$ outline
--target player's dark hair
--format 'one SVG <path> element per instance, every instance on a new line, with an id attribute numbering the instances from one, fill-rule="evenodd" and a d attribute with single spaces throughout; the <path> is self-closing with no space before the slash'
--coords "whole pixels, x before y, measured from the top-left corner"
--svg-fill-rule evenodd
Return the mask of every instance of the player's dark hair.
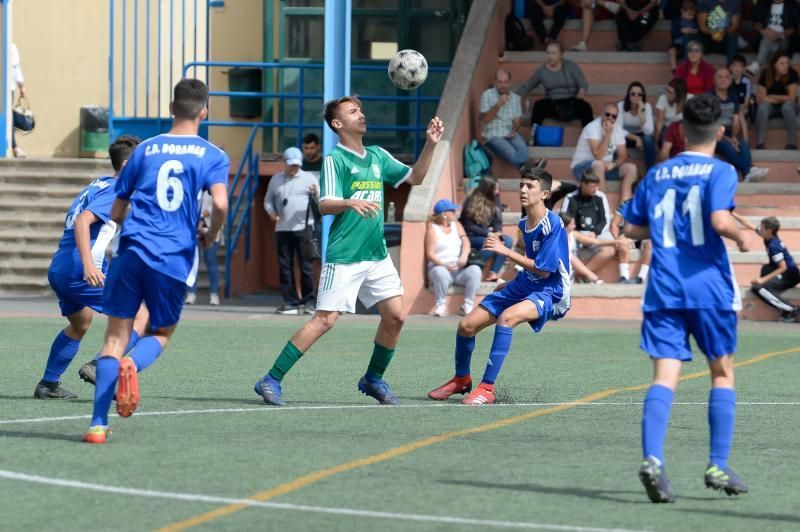
<path id="1" fill-rule="evenodd" d="M 332 124 L 332 120 L 336 119 L 339 106 L 343 103 L 352 102 L 356 104 L 360 107 L 362 105 L 359 99 L 354 96 L 346 96 L 325 102 L 324 107 L 324 119 L 329 128 L 335 132 L 336 131 Z"/>
<path id="2" fill-rule="evenodd" d="M 571 224 L 574 219 L 574 217 L 564 212 L 560 212 L 559 215 L 563 223 L 565 228 L 569 226 Z"/>
<path id="3" fill-rule="evenodd" d="M 771 231 L 775 235 L 777 234 L 780 228 L 780 221 L 774 216 L 769 216 L 762 219 L 761 224 Z"/>
<path id="4" fill-rule="evenodd" d="M 708 94 L 700 94 L 687 101 L 684 107 L 683 120 L 684 131 L 687 146 L 694 146 L 708 144 L 715 140 L 721 124 L 722 113 L 719 99 L 716 95 Z"/>
<path id="5" fill-rule="evenodd" d="M 320 140 L 318 136 L 314 133 L 310 133 L 305 135 L 302 139 L 302 144 L 307 144 L 311 143 L 320 144 Z"/>
<path id="6" fill-rule="evenodd" d="M 525 169 L 525 170 L 521 175 L 521 180 L 529 180 L 538 181 L 540 186 L 540 191 L 550 191 L 552 186 L 553 178 L 551 174 L 544 169 L 539 167 L 533 166 Z"/>
<path id="7" fill-rule="evenodd" d="M 600 183 L 600 179 L 591 167 L 585 169 L 582 174 L 581 179 L 581 183 Z"/>
<path id="8" fill-rule="evenodd" d="M 115 172 L 119 172 L 122 168 L 124 162 L 128 159 L 135 148 L 141 141 L 139 137 L 128 135 L 120 135 L 109 147 L 108 152 Z"/>
<path id="9" fill-rule="evenodd" d="M 193 120 L 197 118 L 207 103 L 208 97 L 208 89 L 204 82 L 197 79 L 189 78 L 183 78 L 175 85 L 172 106 L 173 115 L 178 119 Z"/>

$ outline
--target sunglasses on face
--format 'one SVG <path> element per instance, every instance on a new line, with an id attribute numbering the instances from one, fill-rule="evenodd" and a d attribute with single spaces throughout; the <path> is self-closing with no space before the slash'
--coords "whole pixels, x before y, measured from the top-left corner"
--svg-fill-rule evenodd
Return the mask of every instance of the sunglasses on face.
<path id="1" fill-rule="evenodd" d="M 604 115 L 607 118 L 614 120 L 616 120 L 616 119 L 618 115 L 616 114 L 605 112 Z"/>

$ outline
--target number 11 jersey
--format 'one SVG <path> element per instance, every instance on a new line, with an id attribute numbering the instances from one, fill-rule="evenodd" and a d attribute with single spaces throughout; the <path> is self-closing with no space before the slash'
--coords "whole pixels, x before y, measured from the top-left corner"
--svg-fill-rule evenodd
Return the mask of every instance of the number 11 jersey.
<path id="1" fill-rule="evenodd" d="M 741 300 L 739 291 L 723 238 L 716 233 L 711 224 L 711 212 L 734 209 L 738 176 L 731 165 L 700 153 L 684 152 L 675 157 L 653 167 L 638 188 L 625 216 L 627 222 L 641 226 L 649 226 L 653 249 L 650 272 L 642 306 L 644 312 L 666 309 L 702 309 L 741 310 Z"/>
<path id="2" fill-rule="evenodd" d="M 124 222 L 119 244 L 119 254 L 128 249 L 134 252 L 151 268 L 185 283 L 193 268 L 197 243 L 197 231 L 200 215 L 200 199 L 203 191 L 218 183 L 228 185 L 229 158 L 222 150 L 199 136 L 190 136 L 162 134 L 147 140 L 138 145 L 122 170 L 116 185 L 116 196 L 131 203 L 130 214 Z"/>

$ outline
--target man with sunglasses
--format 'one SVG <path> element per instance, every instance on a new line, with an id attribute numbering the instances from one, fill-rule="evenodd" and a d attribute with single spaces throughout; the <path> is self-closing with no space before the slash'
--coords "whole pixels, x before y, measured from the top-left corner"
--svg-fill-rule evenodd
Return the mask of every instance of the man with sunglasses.
<path id="1" fill-rule="evenodd" d="M 600 179 L 599 188 L 605 190 L 605 180 L 622 180 L 622 200 L 627 200 L 631 196 L 630 189 L 637 176 L 637 170 L 636 165 L 628 161 L 625 132 L 618 121 L 618 109 L 616 103 L 606 103 L 603 114 L 591 122 L 582 130 L 572 159 L 571 168 L 576 179 L 581 180 L 586 170 L 591 170 Z"/>

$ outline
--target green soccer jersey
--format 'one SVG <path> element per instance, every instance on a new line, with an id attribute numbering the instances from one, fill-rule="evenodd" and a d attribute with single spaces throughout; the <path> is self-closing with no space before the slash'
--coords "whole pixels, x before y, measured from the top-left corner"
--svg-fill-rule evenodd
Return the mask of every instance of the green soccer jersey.
<path id="1" fill-rule="evenodd" d="M 411 175 L 411 168 L 397 160 L 383 148 L 376 146 L 366 147 L 364 154 L 359 154 L 339 144 L 324 160 L 321 175 L 321 187 L 320 202 L 329 199 L 360 199 L 377 203 L 382 209 L 374 218 L 364 218 L 352 209 L 348 209 L 336 215 L 330 230 L 326 251 L 326 261 L 332 263 L 352 263 L 364 261 L 376 261 L 384 259 L 388 254 L 383 231 L 384 220 L 383 211 L 384 200 L 383 187 L 384 182 L 397 187 Z"/>

